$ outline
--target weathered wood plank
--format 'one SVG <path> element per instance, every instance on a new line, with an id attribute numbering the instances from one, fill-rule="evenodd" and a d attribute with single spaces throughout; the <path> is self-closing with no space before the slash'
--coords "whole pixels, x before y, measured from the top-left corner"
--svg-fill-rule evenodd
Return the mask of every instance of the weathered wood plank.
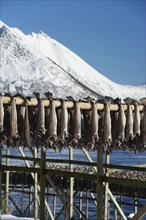
<path id="1" fill-rule="evenodd" d="M 145 168 L 143 164 L 143 167 L 139 166 L 131 166 L 119 165 L 115 164 L 117 165 L 113 164 L 104 164 L 104 168 L 116 169 L 121 170 L 132 170 L 137 171 L 146 172 L 146 166 Z"/>
<path id="2" fill-rule="evenodd" d="M 115 184 L 128 186 L 135 187 L 146 188 L 146 186 L 145 181 L 137 180 L 128 179 L 120 178 L 108 177 L 104 176 L 100 176 L 100 181 L 105 182 L 111 183 Z"/>
<path id="3" fill-rule="evenodd" d="M 84 109 L 88 110 L 91 109 L 91 104 L 87 102 L 79 102 L 79 105 L 80 109 Z M 28 100 L 28 105 L 33 106 L 37 106 L 38 104 L 38 103 L 37 99 L 33 98 L 29 99 L 31 100 Z M 11 97 L 5 96 L 2 97 L 3 104 L 10 104 L 11 102 Z M 25 102 L 22 98 L 18 97 L 15 97 L 16 101 L 16 105 L 24 105 L 25 103 Z M 117 104 L 111 104 L 110 106 L 110 110 L 113 111 L 117 111 L 119 107 L 118 106 Z M 66 101 L 66 104 L 67 108 L 73 108 L 74 104 L 72 101 Z M 98 110 L 102 110 L 104 109 L 104 105 L 101 103 L 97 103 L 97 108 Z M 49 104 L 49 100 L 43 100 L 45 108 L 46 107 L 48 107 L 50 103 Z M 62 106 L 61 105 L 61 102 L 57 100 L 55 102 L 55 106 L 58 107 Z M 143 105 L 139 105 L 139 110 L 142 111 L 143 109 Z M 127 109 L 127 105 L 123 104 L 124 108 L 125 111 Z M 132 110 L 134 110 L 134 105 L 132 105 Z"/>
<path id="4" fill-rule="evenodd" d="M 41 169 L 37 168 L 29 167 L 31 168 L 25 167 L 12 166 L 0 165 L 0 170 L 3 171 L 14 171 L 19 172 L 34 173 L 38 173 L 41 171 L 39 170 Z"/>

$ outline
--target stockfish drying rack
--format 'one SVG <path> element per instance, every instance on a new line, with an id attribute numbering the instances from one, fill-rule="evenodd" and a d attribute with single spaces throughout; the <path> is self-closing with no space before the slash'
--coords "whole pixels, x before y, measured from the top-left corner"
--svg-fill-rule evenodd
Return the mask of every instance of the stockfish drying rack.
<path id="1" fill-rule="evenodd" d="M 110 219 L 110 204 L 114 203 L 114 219 L 117 219 L 118 213 L 124 220 L 128 219 L 122 207 L 124 203 L 124 196 L 132 195 L 134 199 L 134 206 L 136 213 L 132 220 L 141 219 L 146 213 L 146 204 L 141 204 L 141 209 L 138 209 L 138 197 L 145 197 L 145 175 L 146 170 L 145 165 L 135 166 L 124 166 L 110 164 L 110 153 L 114 150 L 118 150 L 131 151 L 145 153 L 146 149 L 146 99 L 144 98 L 139 101 L 133 100 L 126 98 L 122 103 L 120 99 L 111 100 L 108 96 L 102 100 L 95 101 L 89 97 L 83 100 L 76 101 L 69 97 L 66 99 L 54 99 L 50 93 L 46 93 L 46 98 L 41 98 L 39 93 L 35 93 L 35 97 L 23 97 L 19 95 L 12 96 L 6 95 L 0 95 L 0 207 L 2 212 L 8 213 L 8 202 L 9 197 L 20 214 L 23 216 L 26 210 L 34 203 L 34 219 L 44 220 L 48 214 L 50 220 L 58 219 L 64 212 L 64 219 L 73 219 L 78 215 L 77 219 L 88 219 L 89 199 L 89 193 L 96 208 L 96 219 L 100 220 L 102 219 L 106 220 Z M 12 199 L 10 191 L 13 191 L 17 184 L 22 186 L 22 199 L 24 195 L 25 186 L 30 187 L 30 199 L 25 211 L 19 208 Z M 61 152 L 65 148 L 69 150 L 69 160 L 59 159 L 50 159 L 46 157 L 46 151 L 52 149 L 57 152 Z M 74 148 L 79 148 L 85 155 L 89 162 L 74 160 Z M 53 197 L 53 212 L 46 198 L 49 194 L 45 192 L 48 187 L 54 190 Z M 13 166 L 9 165 L 9 160 L 20 160 L 25 162 L 26 167 Z M 56 196 L 60 200 L 62 207 L 59 213 L 56 213 Z M 11 147 L 19 151 L 22 156 L 10 155 Z M 93 162 L 90 156 L 90 151 L 97 153 L 97 161 Z M 83 204 L 83 194 L 86 193 L 85 201 L 86 211 L 84 212 L 82 208 Z M 25 148 L 27 148 L 34 157 L 25 156 Z M 79 207 L 75 201 L 76 195 L 79 195 Z M 87 169 L 79 169 L 74 166 L 83 166 Z M 42 152 L 40 157 L 37 155 L 39 150 Z M 120 203 L 116 200 L 120 194 Z M 2 154 L 5 147 L 7 154 Z M 64 168 L 64 164 L 68 164 L 68 168 Z M 103 160 L 103 153 L 105 156 L 105 163 Z M 54 164 L 51 168 L 48 163 Z M 28 163 L 33 162 L 33 166 Z M 60 166 L 56 165 L 59 162 Z M 137 190 L 137 195 L 134 190 Z M 6 162 L 4 165 L 4 158 Z M 34 198 L 32 201 L 32 194 Z"/>
<path id="2" fill-rule="evenodd" d="M 84 146 L 87 149 L 93 150 L 98 147 L 102 147 L 104 151 L 109 151 L 117 149 L 145 151 L 146 149 L 146 110 L 145 99 L 142 99 L 143 103 L 139 103 L 128 98 L 124 100 L 126 103 L 122 104 L 117 98 L 116 102 L 119 104 L 112 104 L 110 101 L 104 100 L 97 102 L 92 100 L 89 102 L 78 101 L 56 100 L 52 99 L 48 100 L 40 98 L 38 93 L 35 98 L 24 99 L 21 97 L 10 97 L 6 96 L 0 97 L 0 140 L 1 144 L 5 144 L 8 146 L 16 147 L 21 145 L 25 147 L 41 146 L 59 149 L 69 146 L 80 147 Z"/>

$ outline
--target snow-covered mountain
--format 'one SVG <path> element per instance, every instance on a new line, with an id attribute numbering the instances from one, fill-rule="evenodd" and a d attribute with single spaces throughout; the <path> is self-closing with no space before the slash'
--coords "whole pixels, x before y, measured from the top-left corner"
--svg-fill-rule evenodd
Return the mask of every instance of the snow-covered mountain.
<path id="1" fill-rule="evenodd" d="M 139 99 L 146 96 L 146 89 L 145 85 L 137 86 L 124 86 L 113 82 L 101 74 L 89 65 L 78 56 L 70 50 L 42 32 L 38 34 L 34 33 L 26 36 L 23 32 L 16 28 L 12 28 L 0 21 L 0 53 L 1 57 L 0 62 L 0 92 L 22 93 L 25 95 L 31 95 L 34 91 L 38 91 L 42 94 L 47 91 L 53 92 L 54 97 L 63 98 L 70 95 L 76 99 L 83 98 L 87 96 L 98 98 L 98 93 L 102 96 L 107 96 L 124 98 L 128 96 L 135 99 Z"/>

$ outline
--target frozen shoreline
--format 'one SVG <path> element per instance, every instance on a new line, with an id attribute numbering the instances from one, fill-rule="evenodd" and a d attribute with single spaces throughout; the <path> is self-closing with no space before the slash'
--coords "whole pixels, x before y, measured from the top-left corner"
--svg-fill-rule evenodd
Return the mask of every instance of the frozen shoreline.
<path id="1" fill-rule="evenodd" d="M 2 214 L 1 216 L 0 214 L 1 220 L 34 220 L 34 218 L 23 217 L 19 217 L 9 214 Z"/>

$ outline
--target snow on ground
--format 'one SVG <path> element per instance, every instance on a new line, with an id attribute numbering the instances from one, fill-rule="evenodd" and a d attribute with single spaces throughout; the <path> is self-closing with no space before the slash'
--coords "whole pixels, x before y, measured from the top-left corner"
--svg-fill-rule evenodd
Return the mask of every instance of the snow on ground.
<path id="1" fill-rule="evenodd" d="M 6 215 L 2 215 L 0 216 L 1 218 L 0 219 L 3 220 L 34 220 L 34 218 L 18 217 L 17 217 L 13 215 L 8 214 Z"/>
<path id="2" fill-rule="evenodd" d="M 47 91 L 53 92 L 54 97 L 63 98 L 70 95 L 76 99 L 82 98 L 89 96 L 96 98 L 100 98 L 99 94 L 102 96 L 107 96 L 124 98 L 128 96 L 135 99 L 139 99 L 146 96 L 146 85 L 136 86 L 125 86 L 113 82 L 94 69 L 78 56 L 67 48 L 42 32 L 38 34 L 34 33 L 26 35 L 23 32 L 16 28 L 11 28 L 2 22 L 0 22 L 0 43 L 1 51 L 0 74 L 0 92 L 7 92 L 9 91 L 13 93 L 19 92 L 25 95 L 31 95 L 35 91 L 39 91 L 43 93 Z"/>

